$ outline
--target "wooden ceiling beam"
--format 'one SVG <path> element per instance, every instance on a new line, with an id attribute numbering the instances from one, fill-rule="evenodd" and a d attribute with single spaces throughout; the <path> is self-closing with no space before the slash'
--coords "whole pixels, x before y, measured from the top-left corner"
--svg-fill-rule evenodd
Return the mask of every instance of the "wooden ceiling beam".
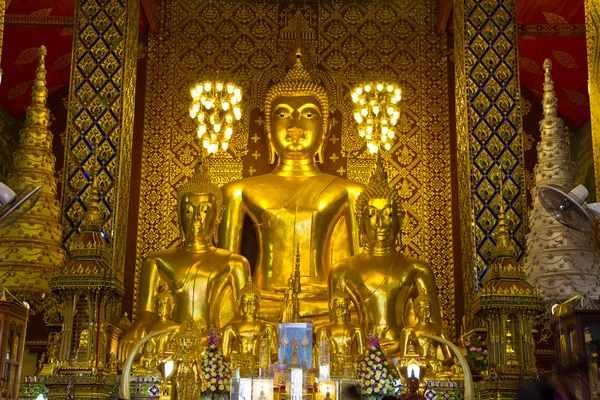
<path id="1" fill-rule="evenodd" d="M 435 33 L 439 36 L 445 35 L 453 6 L 453 0 L 437 0 L 438 6 L 437 19 L 435 27 Z"/>
<path id="2" fill-rule="evenodd" d="M 160 26 L 158 16 L 158 6 L 159 0 L 141 0 L 141 4 L 147 20 L 150 32 L 157 32 L 160 30 Z"/>

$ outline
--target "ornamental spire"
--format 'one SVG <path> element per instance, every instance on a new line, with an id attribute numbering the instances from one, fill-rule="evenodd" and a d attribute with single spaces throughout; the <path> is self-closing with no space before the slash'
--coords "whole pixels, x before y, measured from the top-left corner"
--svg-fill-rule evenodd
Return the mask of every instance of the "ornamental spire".
<path id="1" fill-rule="evenodd" d="M 575 167 L 570 157 L 570 147 L 569 140 L 564 130 L 564 123 L 558 115 L 557 102 L 551 73 L 552 63 L 547 59 L 544 64 L 545 73 L 543 103 L 544 118 L 540 122 L 541 139 L 537 146 L 538 162 L 535 168 L 535 186 L 532 190 L 533 208 L 529 216 L 530 232 L 527 236 L 525 267 L 531 284 L 541 290 L 546 301 L 562 301 L 580 293 L 593 297 L 600 295 L 600 283 L 595 273 L 600 267 L 600 261 L 595 252 L 595 242 L 592 234 L 580 232 L 570 229 L 556 221 L 543 207 L 537 195 L 537 191 L 541 186 L 554 185 L 568 192 L 575 186 Z"/>
<path id="2" fill-rule="evenodd" d="M 554 83 L 552 79 L 550 71 L 552 68 L 552 63 L 550 59 L 546 59 L 543 64 L 545 72 L 545 76 L 544 80 L 543 89 L 544 90 L 542 103 L 543 107 L 543 112 L 545 117 L 556 117 L 557 115 L 558 102 L 555 94 L 554 87 Z"/>
<path id="3" fill-rule="evenodd" d="M 46 73 L 45 60 L 47 53 L 45 46 L 41 46 L 38 51 L 38 67 L 36 70 L 36 74 L 32 90 L 32 101 L 31 106 L 45 106 L 47 98 L 48 92 L 46 86 Z"/>
<path id="4" fill-rule="evenodd" d="M 45 63 L 46 49 L 42 46 L 39 50 L 39 61 L 32 90 L 32 101 L 27 109 L 25 123 L 19 134 L 20 142 L 14 156 L 12 170 L 7 179 L 7 184 L 17 193 L 34 182 L 43 184 L 42 192 L 36 205 L 18 221 L 12 225 L 0 231 L 0 274 L 4 274 L 9 270 L 14 271 L 6 280 L 4 286 L 15 292 L 23 291 L 31 292 L 48 290 L 47 282 L 54 269 L 63 263 L 64 253 L 61 243 L 62 233 L 59 203 L 57 197 L 57 181 L 55 175 L 55 157 L 52 151 L 53 134 L 48 130 L 50 116 L 50 112 L 46 106 L 47 91 L 46 86 L 46 72 Z"/>
<path id="5" fill-rule="evenodd" d="M 496 245 L 494 252 L 494 258 L 513 258 L 517 256 L 511 239 L 509 230 L 506 221 L 505 209 L 504 205 L 503 184 L 504 174 L 503 172 L 499 179 L 499 185 L 500 205 L 498 211 L 498 224 L 494 232 Z"/>

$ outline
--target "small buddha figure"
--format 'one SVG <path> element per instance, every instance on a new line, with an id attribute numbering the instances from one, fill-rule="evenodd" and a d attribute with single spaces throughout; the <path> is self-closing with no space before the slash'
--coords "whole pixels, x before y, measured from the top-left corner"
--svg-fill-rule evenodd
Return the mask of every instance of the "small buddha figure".
<path id="1" fill-rule="evenodd" d="M 436 324 L 431 321 L 432 301 L 427 295 L 419 295 L 414 302 L 415 323 L 405 327 L 402 332 L 400 346 L 400 352 L 401 356 L 406 356 L 410 343 L 420 358 L 426 359 L 432 372 L 437 373 L 441 372 L 443 361 L 448 365 L 452 358 L 450 351 L 446 346 L 438 346 L 437 342 L 431 339 L 422 337 L 423 334 L 438 336 L 444 338 L 444 334 L 440 325 Z M 442 357 L 438 356 L 438 349 L 441 349 Z"/>
<path id="2" fill-rule="evenodd" d="M 345 371 L 349 372 L 348 366 L 352 365 L 353 361 L 364 354 L 366 344 L 365 337 L 365 333 L 361 326 L 352 324 L 350 320 L 350 307 L 351 301 L 350 297 L 346 291 L 344 280 L 342 279 L 338 281 L 338 286 L 330 301 L 330 316 L 331 322 L 317 329 L 316 334 L 317 343 L 321 343 L 322 340 L 328 340 L 332 355 L 332 377 L 342 378 Z"/>
<path id="3" fill-rule="evenodd" d="M 431 300 L 431 323 L 441 326 L 441 319 L 434 276 L 430 266 L 424 261 L 408 257 L 397 251 L 400 241 L 402 215 L 400 194 L 389 186 L 386 173 L 380 159 L 367 187 L 358 198 L 356 206 L 357 219 L 360 223 L 361 240 L 364 246 L 363 252 L 342 261 L 335 265 L 329 276 L 328 289 L 331 297 L 340 279 L 344 278 L 346 286 L 358 315 L 358 323 L 363 326 L 366 332 L 375 332 L 379 334 L 383 351 L 387 354 L 395 354 L 398 350 L 398 344 L 406 320 L 408 299 L 414 292 L 428 296 Z"/>
<path id="4" fill-rule="evenodd" d="M 76 353 L 75 358 L 77 362 L 83 362 L 87 361 L 88 351 L 88 347 L 89 333 L 88 329 L 83 329 L 79 335 L 79 341 Z"/>
<path id="5" fill-rule="evenodd" d="M 517 354 L 513 346 L 513 335 L 510 329 L 507 329 L 505 337 L 506 337 L 506 351 L 507 365 L 509 366 L 513 366 L 518 365 Z"/>
<path id="6" fill-rule="evenodd" d="M 179 327 L 181 325 L 171 320 L 174 306 L 174 299 L 169 289 L 165 289 L 156 296 L 156 312 L 158 316 L 157 320 L 149 324 L 147 328 L 147 334 L 175 327 Z M 161 335 L 150 340 L 153 344 L 155 348 L 155 351 L 159 356 L 164 354 L 169 351 L 169 346 L 176 332 L 172 332 L 174 333 Z"/>
<path id="7" fill-rule="evenodd" d="M 300 342 L 297 337 L 294 337 L 294 338 L 291 343 L 291 352 L 290 367 L 297 368 L 301 367 L 300 360 Z"/>
<path id="8" fill-rule="evenodd" d="M 407 393 L 403 393 L 400 399 L 403 400 L 426 400 L 426 397 L 422 394 L 418 393 L 420 382 L 418 378 L 413 375 L 407 379 L 407 387 L 408 391 Z"/>
<path id="9" fill-rule="evenodd" d="M 300 305 L 302 317 L 327 314 L 327 277 L 333 263 L 359 251 L 358 228 L 354 217 L 355 203 L 363 185 L 320 172 L 317 161 L 323 162 L 324 149 L 329 131 L 329 105 L 325 89 L 313 80 L 304 67 L 298 51 L 295 64 L 282 80 L 269 88 L 265 97 L 265 117 L 270 160 L 276 166 L 271 173 L 242 179 L 223 186 L 225 210 L 222 224 L 219 229 L 219 245 L 234 252 L 240 252 L 244 219 L 248 218 L 252 223 L 258 242 L 258 259 L 253 273 L 254 279 L 264 298 L 263 310 L 268 320 L 279 317 L 288 278 L 294 270 L 295 250 L 300 245 L 302 288 Z"/>
<path id="10" fill-rule="evenodd" d="M 180 323 L 189 315 L 204 326 L 214 326 L 218 328 L 222 326 L 220 319 L 221 314 L 237 315 L 237 295 L 250 273 L 249 264 L 245 258 L 229 251 L 215 248 L 212 243 L 213 233 L 220 220 L 223 198 L 220 188 L 213 183 L 204 166 L 199 164 L 190 180 L 179 189 L 178 206 L 180 227 L 184 239 L 182 244 L 178 247 L 149 255 L 143 260 L 140 282 L 140 312 L 136 320 L 125 333 L 119 344 L 119 359 L 124 360 L 134 346 L 147 332 L 149 326 L 157 320 L 158 316 L 154 309 L 159 288 L 159 281 L 166 283 L 169 289 L 174 295 L 174 307 L 173 322 Z"/>
<path id="11" fill-rule="evenodd" d="M 156 349 L 156 344 L 151 340 L 145 344 L 140 361 L 140 365 L 135 368 L 135 373 L 139 375 L 150 375 L 159 373 L 157 369 L 159 356 Z"/>
<path id="12" fill-rule="evenodd" d="M 241 314 L 241 318 L 233 320 L 223 328 L 223 355 L 228 358 L 236 347 L 239 356 L 241 368 L 241 374 L 244 376 L 252 376 L 256 375 L 256 370 L 260 356 L 262 339 L 265 338 L 269 339 L 271 353 L 277 350 L 277 329 L 274 324 L 258 318 L 261 298 L 260 293 L 252 281 L 252 277 L 249 277 L 247 283 L 240 292 L 238 301 Z"/>

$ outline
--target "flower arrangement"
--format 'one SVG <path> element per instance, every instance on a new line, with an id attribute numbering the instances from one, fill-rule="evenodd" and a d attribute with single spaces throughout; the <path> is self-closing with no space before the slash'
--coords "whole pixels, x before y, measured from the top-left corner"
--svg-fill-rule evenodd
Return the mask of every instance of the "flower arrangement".
<path id="1" fill-rule="evenodd" d="M 206 382 L 203 394 L 228 394 L 230 389 L 231 372 L 229 366 L 226 362 L 218 346 L 218 334 L 214 327 L 210 329 L 210 333 L 207 350 L 204 353 L 201 360 L 201 366 Z"/>
<path id="2" fill-rule="evenodd" d="M 488 370 L 488 351 L 486 343 L 479 335 L 474 334 L 469 337 L 464 339 L 464 344 L 467 350 L 467 360 L 472 370 L 479 373 Z"/>
<path id="3" fill-rule="evenodd" d="M 389 366 L 383 353 L 380 346 L 378 334 L 376 334 L 369 339 L 369 350 L 366 356 L 360 363 L 358 373 L 358 380 L 361 385 L 362 395 L 377 397 L 392 394 L 396 391 L 393 386 L 393 378 L 390 371 Z"/>

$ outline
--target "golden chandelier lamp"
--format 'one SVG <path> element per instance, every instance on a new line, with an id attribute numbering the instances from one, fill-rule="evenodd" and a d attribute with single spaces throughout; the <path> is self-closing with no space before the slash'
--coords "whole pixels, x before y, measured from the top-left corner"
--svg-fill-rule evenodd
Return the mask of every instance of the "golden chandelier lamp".
<path id="1" fill-rule="evenodd" d="M 358 125 L 359 136 L 366 139 L 369 152 L 373 154 L 377 153 L 380 146 L 389 151 L 396 136 L 395 127 L 400 118 L 400 110 L 399 103 L 401 99 L 401 89 L 396 85 L 391 83 L 377 82 L 376 83 L 368 82 L 358 86 L 353 90 L 351 95 L 354 106 L 354 118 Z"/>
<path id="2" fill-rule="evenodd" d="M 240 88 L 231 83 L 226 84 L 221 81 L 206 81 L 197 85 L 191 89 L 191 95 L 193 100 L 189 112 L 192 119 L 196 120 L 198 125 L 197 134 L 207 152 L 211 154 L 218 152 L 219 148 L 225 151 L 227 150 L 229 141 L 234 133 L 235 122 L 241 120 L 241 109 L 240 105 L 242 98 L 242 93 Z"/>

